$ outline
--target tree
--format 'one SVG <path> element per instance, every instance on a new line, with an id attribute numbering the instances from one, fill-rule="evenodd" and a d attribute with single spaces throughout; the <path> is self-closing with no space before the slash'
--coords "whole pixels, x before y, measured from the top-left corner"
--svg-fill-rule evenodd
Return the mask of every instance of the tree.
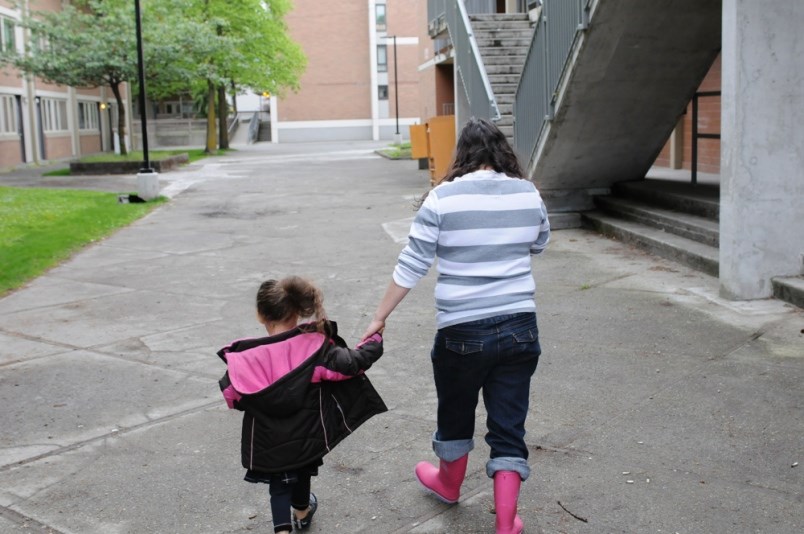
<path id="1" fill-rule="evenodd" d="M 280 94 L 287 89 L 296 90 L 299 86 L 299 79 L 306 66 L 306 59 L 300 46 L 290 38 L 284 19 L 291 6 L 289 0 L 197 0 L 195 15 L 213 30 L 216 44 L 209 55 L 199 59 L 199 74 L 207 83 L 208 99 L 213 102 L 217 92 L 221 146 L 227 145 L 225 87 L 231 86 L 238 90 L 251 89 L 257 92 L 269 91 Z M 208 118 L 207 151 L 214 150 L 215 132 L 214 109 L 210 103 Z"/>
<path id="2" fill-rule="evenodd" d="M 296 90 L 307 61 L 301 49 L 288 35 L 284 17 L 290 8 L 289 0 L 144 0 L 142 10 L 146 92 L 150 99 L 159 99 L 189 90 L 195 94 L 206 93 L 208 130 L 206 151 L 212 152 L 216 147 L 215 102 L 221 87 L 280 93 L 286 88 Z M 0 57 L 0 61 L 11 64 L 26 74 L 37 76 L 51 83 L 79 87 L 110 86 L 118 106 L 118 133 L 121 150 L 125 154 L 125 110 L 121 93 L 122 85 L 128 82 L 132 91 L 138 91 L 136 41 L 133 3 L 129 0 L 75 0 L 57 12 L 32 12 L 21 21 L 21 26 L 31 31 L 32 37 L 23 54 L 12 52 Z M 219 104 L 221 119 L 221 142 L 226 145 L 226 107 Z"/>
<path id="3" fill-rule="evenodd" d="M 124 0 L 78 0 L 56 12 L 33 12 L 21 21 L 21 26 L 31 31 L 31 38 L 23 54 L 9 53 L 2 58 L 4 62 L 12 65 L 26 74 L 37 76 L 50 83 L 79 87 L 109 86 L 117 102 L 118 116 L 118 134 L 121 153 L 126 153 L 125 141 L 125 109 L 121 93 L 121 85 L 136 76 L 136 48 L 133 6 Z"/>

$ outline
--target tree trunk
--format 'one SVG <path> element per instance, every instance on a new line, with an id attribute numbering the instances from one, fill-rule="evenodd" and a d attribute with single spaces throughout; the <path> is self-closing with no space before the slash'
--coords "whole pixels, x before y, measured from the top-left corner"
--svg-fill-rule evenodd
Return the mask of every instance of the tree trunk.
<path id="1" fill-rule="evenodd" d="M 219 126 L 219 149 L 229 149 L 228 123 L 228 114 L 226 96 L 226 88 L 224 84 L 218 85 L 218 104 Z"/>
<path id="2" fill-rule="evenodd" d="M 215 88 L 212 82 L 208 80 L 208 95 L 207 130 L 205 153 L 210 154 L 214 153 L 217 148 L 216 143 L 217 137 L 216 126 L 215 99 L 216 93 Z"/>
<path id="3" fill-rule="evenodd" d="M 125 108 L 120 91 L 120 82 L 112 82 L 110 86 L 116 101 L 118 113 L 118 142 L 121 156 L 128 154 L 125 142 Z"/>

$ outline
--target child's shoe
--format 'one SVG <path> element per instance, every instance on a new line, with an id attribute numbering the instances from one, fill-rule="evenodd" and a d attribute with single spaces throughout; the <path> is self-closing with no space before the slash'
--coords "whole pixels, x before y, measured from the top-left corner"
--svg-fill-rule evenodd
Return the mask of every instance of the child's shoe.
<path id="1" fill-rule="evenodd" d="M 311 491 L 310 495 L 309 510 L 306 516 L 302 519 L 299 519 L 296 517 L 295 510 L 292 514 L 292 521 L 293 525 L 296 530 L 304 530 L 310 527 L 312 520 L 313 516 L 317 509 L 317 498 Z"/>

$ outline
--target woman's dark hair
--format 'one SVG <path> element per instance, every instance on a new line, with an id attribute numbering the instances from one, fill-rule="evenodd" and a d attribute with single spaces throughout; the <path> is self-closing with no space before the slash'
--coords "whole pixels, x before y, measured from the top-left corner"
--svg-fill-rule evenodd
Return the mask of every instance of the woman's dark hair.
<path id="1" fill-rule="evenodd" d="M 456 178 L 478 170 L 483 166 L 487 166 L 499 173 L 503 173 L 512 178 L 523 178 L 524 174 L 514 151 L 501 130 L 491 121 L 472 117 L 464 126 L 457 141 L 454 158 L 446 174 L 438 183 L 451 182 Z"/>
<path id="2" fill-rule="evenodd" d="M 321 292 L 312 282 L 297 276 L 291 276 L 280 280 L 268 280 L 262 283 L 257 293 L 256 302 L 258 314 L 266 321 L 277 322 L 283 321 L 295 316 L 301 318 L 314 317 L 317 330 L 321 332 L 325 331 L 326 315 L 323 306 L 323 296 Z"/>

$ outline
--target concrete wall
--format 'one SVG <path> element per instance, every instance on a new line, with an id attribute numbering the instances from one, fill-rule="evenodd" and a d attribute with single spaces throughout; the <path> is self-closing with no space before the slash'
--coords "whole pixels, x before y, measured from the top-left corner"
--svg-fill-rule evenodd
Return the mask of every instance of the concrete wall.
<path id="1" fill-rule="evenodd" d="M 802 273 L 801 255 L 804 251 L 804 131 L 804 70 L 802 62 L 804 43 L 800 28 L 804 28 L 804 3 L 799 0 L 723 0 L 723 54 L 722 77 L 723 88 L 720 232 L 720 272 L 721 292 L 725 297 L 742 299 L 763 298 L 771 295 L 770 277 L 778 275 L 793 275 Z"/>

